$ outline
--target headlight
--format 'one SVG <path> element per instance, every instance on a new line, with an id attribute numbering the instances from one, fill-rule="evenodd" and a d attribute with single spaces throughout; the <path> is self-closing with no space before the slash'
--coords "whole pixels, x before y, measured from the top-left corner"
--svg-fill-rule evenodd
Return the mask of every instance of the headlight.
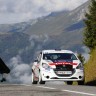
<path id="1" fill-rule="evenodd" d="M 48 64 L 44 63 L 42 63 L 42 67 L 46 69 L 50 69 L 51 68 Z"/>
<path id="2" fill-rule="evenodd" d="M 83 70 L 84 69 L 82 63 L 81 63 L 75 68 L 78 69 Z"/>

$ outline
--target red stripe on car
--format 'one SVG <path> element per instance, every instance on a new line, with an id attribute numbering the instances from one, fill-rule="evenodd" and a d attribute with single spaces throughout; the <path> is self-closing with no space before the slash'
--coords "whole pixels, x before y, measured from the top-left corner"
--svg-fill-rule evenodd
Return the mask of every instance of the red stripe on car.
<path id="1" fill-rule="evenodd" d="M 77 63 L 69 62 L 58 62 L 54 63 L 50 63 L 49 65 L 77 65 Z"/>

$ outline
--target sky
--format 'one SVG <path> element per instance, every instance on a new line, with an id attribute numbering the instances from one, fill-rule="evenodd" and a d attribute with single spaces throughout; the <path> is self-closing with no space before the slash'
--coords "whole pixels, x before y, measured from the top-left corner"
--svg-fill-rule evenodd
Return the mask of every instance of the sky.
<path id="1" fill-rule="evenodd" d="M 72 10 L 79 6 L 85 2 L 89 0 L 0 0 L 0 24 L 16 23 L 30 20 L 31 19 L 36 19 L 36 18 L 49 15 L 52 12 L 56 12 L 66 10 Z"/>

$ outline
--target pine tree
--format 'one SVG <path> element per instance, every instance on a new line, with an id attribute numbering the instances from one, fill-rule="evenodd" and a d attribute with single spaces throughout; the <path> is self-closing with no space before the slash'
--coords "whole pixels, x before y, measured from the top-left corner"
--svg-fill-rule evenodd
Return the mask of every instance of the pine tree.
<path id="1" fill-rule="evenodd" d="M 84 36 L 84 44 L 90 49 L 94 49 L 96 46 L 96 0 L 91 0 L 91 3 L 89 7 L 89 12 L 85 14 L 86 19 L 84 21 L 85 25 Z"/>
<path id="2" fill-rule="evenodd" d="M 83 65 L 85 61 L 85 60 L 84 56 L 82 54 L 78 54 L 78 57 L 82 63 Z"/>

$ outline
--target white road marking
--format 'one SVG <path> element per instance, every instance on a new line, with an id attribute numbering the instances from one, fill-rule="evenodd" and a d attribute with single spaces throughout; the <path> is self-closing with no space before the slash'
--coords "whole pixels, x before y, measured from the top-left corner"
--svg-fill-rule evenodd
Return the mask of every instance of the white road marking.
<path id="1" fill-rule="evenodd" d="M 66 90 L 60 90 L 64 92 L 68 92 L 72 93 L 85 95 L 90 96 L 96 96 L 96 94 L 88 93 L 76 91 Z M 35 86 L 37 87 L 49 89 L 58 89 L 56 88 L 48 87 L 42 86 Z"/>
<path id="2" fill-rule="evenodd" d="M 62 90 L 60 91 L 72 93 L 85 95 L 90 96 L 96 96 L 96 94 L 88 93 L 76 91 L 66 90 Z M 1 85 L 8 85 L 17 86 L 15 85 L 20 86 L 31 86 L 33 85 L 21 84 L 0 84 Z M 54 89 L 58 89 L 56 88 L 48 87 L 44 86 L 35 86 L 39 88 Z"/>
<path id="3" fill-rule="evenodd" d="M 57 89 L 55 88 L 49 87 L 41 86 L 35 86 L 37 87 L 49 89 Z"/>
<path id="4" fill-rule="evenodd" d="M 0 84 L 1 85 L 12 86 L 31 86 L 33 85 L 23 84 Z"/>
<path id="5" fill-rule="evenodd" d="M 87 93 L 83 92 L 75 91 L 67 90 L 63 90 L 61 91 L 67 92 L 79 94 L 92 96 L 96 96 L 96 94 Z"/>
<path id="6" fill-rule="evenodd" d="M 31 86 L 33 85 L 24 84 L 20 84 L 18 85 L 25 86 Z"/>

